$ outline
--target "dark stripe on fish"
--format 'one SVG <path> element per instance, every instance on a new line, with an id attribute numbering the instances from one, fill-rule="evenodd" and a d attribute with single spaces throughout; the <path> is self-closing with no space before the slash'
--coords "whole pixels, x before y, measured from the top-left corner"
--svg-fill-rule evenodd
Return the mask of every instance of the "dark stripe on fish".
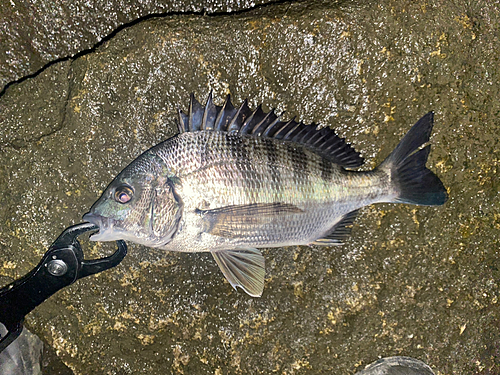
<path id="1" fill-rule="evenodd" d="M 231 136 L 230 139 L 231 139 L 230 146 L 232 154 L 233 159 L 247 168 L 251 163 L 251 158 L 249 152 L 247 143 L 243 141 L 243 139 L 237 136 Z"/>
<path id="2" fill-rule="evenodd" d="M 271 140 L 265 140 L 265 147 L 268 163 L 268 171 L 271 177 L 271 181 L 273 185 L 273 189 L 275 192 L 275 194 L 279 194 L 282 180 L 281 173 L 278 168 L 278 163 L 279 151 L 275 142 Z M 275 199 L 279 200 L 279 195 Z"/>
<path id="3" fill-rule="evenodd" d="M 209 145 L 211 142 L 210 137 L 207 137 L 206 142 L 200 143 L 199 142 L 200 152 L 200 165 L 202 166 L 206 166 L 209 161 L 210 153 L 210 149 Z"/>
<path id="4" fill-rule="evenodd" d="M 230 152 L 231 160 L 235 161 L 239 172 L 242 176 L 242 182 L 249 193 L 251 190 L 256 188 L 255 183 L 256 181 L 260 181 L 259 178 L 249 178 L 251 177 L 245 174 L 252 170 L 252 155 L 248 144 L 240 137 L 234 134 L 228 134 L 227 139 Z"/>
<path id="5" fill-rule="evenodd" d="M 325 158 L 322 158 L 320 167 L 321 169 L 321 177 L 324 181 L 328 181 L 329 182 L 331 180 L 333 172 L 333 167 L 331 162 Z"/>
<path id="6" fill-rule="evenodd" d="M 295 179 L 297 181 L 301 180 L 304 176 L 303 172 L 305 168 L 307 168 L 308 161 L 308 157 L 302 148 L 291 143 L 286 143 L 286 149 L 288 157 L 292 164 L 292 167 Z"/>

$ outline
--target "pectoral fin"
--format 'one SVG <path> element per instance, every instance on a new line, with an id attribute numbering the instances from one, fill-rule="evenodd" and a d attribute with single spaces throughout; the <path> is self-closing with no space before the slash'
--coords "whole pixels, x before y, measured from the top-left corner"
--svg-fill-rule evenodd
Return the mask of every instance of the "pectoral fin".
<path id="1" fill-rule="evenodd" d="M 204 231 L 213 235 L 229 238 L 244 237 L 249 235 L 254 229 L 271 222 L 284 215 L 294 214 L 303 212 L 303 210 L 294 205 L 285 203 L 256 203 L 245 205 L 235 205 L 218 208 L 210 210 L 197 210 L 197 212 L 203 219 L 205 228 Z"/>
<path id="2" fill-rule="evenodd" d="M 261 297 L 264 288 L 265 266 L 265 260 L 261 253 L 258 249 L 245 249 L 241 250 L 231 250 L 215 251 L 211 253 L 226 278 L 233 287 L 233 288 L 240 287 L 248 294 L 253 297 Z"/>
<path id="3" fill-rule="evenodd" d="M 333 226 L 324 237 L 320 238 L 313 242 L 313 244 L 318 245 L 342 245 L 344 241 L 348 238 L 352 230 L 352 225 L 358 213 L 358 209 L 343 216 L 340 221 Z"/>

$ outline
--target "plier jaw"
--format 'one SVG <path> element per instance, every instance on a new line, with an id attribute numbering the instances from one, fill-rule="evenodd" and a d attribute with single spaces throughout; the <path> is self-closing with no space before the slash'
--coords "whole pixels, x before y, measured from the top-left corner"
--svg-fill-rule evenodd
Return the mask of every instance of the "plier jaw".
<path id="1" fill-rule="evenodd" d="M 111 256 L 99 259 L 85 260 L 81 246 L 77 238 L 85 232 L 94 231 L 98 229 L 96 225 L 89 223 L 82 223 L 67 228 L 63 231 L 46 252 L 41 261 L 35 268 L 23 277 L 0 289 L 0 321 L 7 330 L 7 334 L 0 339 L 0 353 L 21 334 L 24 317 L 41 303 L 61 289 L 73 283 L 78 279 L 101 272 L 116 266 L 123 260 L 127 253 L 127 247 L 124 241 L 120 240 L 116 241 L 118 248 Z"/>

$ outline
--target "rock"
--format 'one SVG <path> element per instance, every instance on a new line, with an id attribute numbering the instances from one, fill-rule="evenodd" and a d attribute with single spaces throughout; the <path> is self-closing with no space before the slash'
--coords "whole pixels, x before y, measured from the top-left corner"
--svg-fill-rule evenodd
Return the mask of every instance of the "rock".
<path id="1" fill-rule="evenodd" d="M 219 104 L 228 92 L 237 104 L 248 97 L 252 106 L 262 102 L 266 109 L 274 107 L 306 122 L 312 121 L 334 127 L 366 157 L 368 170 L 382 161 L 414 122 L 429 110 L 435 110 L 435 124 L 429 165 L 449 188 L 450 200 L 441 208 L 383 204 L 363 210 L 347 245 L 332 249 L 300 247 L 265 250 L 267 278 L 263 298 L 254 299 L 234 290 L 224 280 L 210 255 L 166 253 L 131 244 L 127 258 L 115 269 L 78 282 L 49 299 L 28 317 L 30 328 L 52 346 L 64 362 L 77 374 L 102 373 L 268 374 L 274 372 L 290 374 L 353 373 L 380 356 L 401 355 L 424 359 L 438 373 L 498 372 L 498 264 L 498 134 L 499 94 L 498 51 L 499 9 L 485 0 L 469 4 L 429 1 L 406 2 L 387 0 L 364 5 L 346 3 L 341 6 L 318 2 L 279 4 L 234 15 L 179 15 L 149 19 L 123 29 L 96 50 L 56 64 L 35 77 L 9 87 L 1 98 L 1 209 L 0 271 L 5 276 L 16 279 L 34 267 L 48 246 L 66 226 L 77 223 L 115 174 L 144 150 L 175 133 L 176 107 L 186 108 L 190 91 L 203 99 L 212 88 Z M 89 259 L 109 254 L 113 246 L 86 242 L 82 244 Z"/>
<path id="2" fill-rule="evenodd" d="M 22 2 L 6 1 L 0 10 L 0 29 L 4 39 L 0 46 L 0 92 L 8 82 L 15 81 L 37 72 L 57 60 L 67 60 L 74 55 L 90 49 L 109 36 L 118 28 L 144 17 L 149 17 L 154 14 L 166 14 L 202 12 L 207 14 L 238 11 L 265 4 L 266 0 L 224 1 L 213 1 L 209 0 L 197 1 L 165 1 L 161 2 L 153 0 L 139 1 L 99 1 L 90 3 L 86 1 L 78 0 L 69 2 L 58 0 L 46 0 L 34 2 Z"/>

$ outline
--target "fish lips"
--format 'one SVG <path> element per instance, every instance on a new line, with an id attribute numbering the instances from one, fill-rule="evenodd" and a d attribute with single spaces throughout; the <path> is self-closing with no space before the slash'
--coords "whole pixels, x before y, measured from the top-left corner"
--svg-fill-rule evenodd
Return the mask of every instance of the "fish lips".
<path id="1" fill-rule="evenodd" d="M 83 215 L 82 219 L 95 225 L 99 227 L 99 232 L 92 234 L 89 239 L 92 241 L 111 241 L 116 239 L 111 238 L 113 225 L 112 226 L 112 222 L 109 218 L 90 212 Z"/>

